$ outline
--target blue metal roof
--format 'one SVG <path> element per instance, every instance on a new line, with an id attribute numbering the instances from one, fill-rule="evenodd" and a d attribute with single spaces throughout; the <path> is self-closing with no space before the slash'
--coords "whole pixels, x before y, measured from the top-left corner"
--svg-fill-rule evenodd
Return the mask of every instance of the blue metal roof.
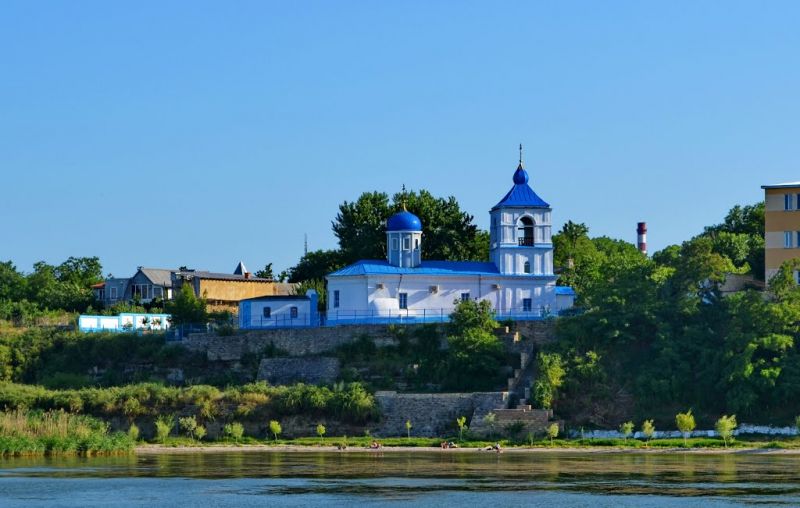
<path id="1" fill-rule="evenodd" d="M 556 295 L 558 295 L 575 296 L 576 294 L 575 290 L 571 287 L 569 286 L 556 286 Z"/>
<path id="2" fill-rule="evenodd" d="M 513 177 L 514 185 L 511 189 L 492 210 L 500 207 L 507 206 L 542 208 L 548 208 L 551 206 L 540 198 L 531 188 L 528 184 L 529 178 L 521 163 L 515 172 Z"/>
<path id="3" fill-rule="evenodd" d="M 412 213 L 407 211 L 401 211 L 391 216 L 387 221 L 387 231 L 422 231 L 422 225 L 420 219 Z"/>
<path id="4" fill-rule="evenodd" d="M 330 274 L 329 276 L 345 276 L 382 274 L 413 275 L 449 275 L 453 276 L 470 275 L 488 275 L 496 276 L 500 273 L 494 263 L 488 262 L 464 261 L 422 261 L 421 266 L 415 268 L 407 267 L 398 267 L 391 265 L 386 260 L 361 260 Z"/>

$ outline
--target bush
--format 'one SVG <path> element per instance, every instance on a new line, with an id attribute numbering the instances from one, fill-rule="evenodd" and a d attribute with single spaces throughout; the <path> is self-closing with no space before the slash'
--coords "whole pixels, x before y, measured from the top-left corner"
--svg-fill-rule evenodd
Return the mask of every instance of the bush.
<path id="1" fill-rule="evenodd" d="M 156 436 L 156 440 L 162 443 L 164 443 L 171 433 L 174 426 L 174 416 L 170 415 L 162 415 L 157 418 L 155 422 Z"/>
<path id="2" fill-rule="evenodd" d="M 131 423 L 128 430 L 128 436 L 134 441 L 138 441 L 140 434 L 140 430 L 138 426 L 134 423 Z"/>
<path id="3" fill-rule="evenodd" d="M 226 424 L 223 429 L 223 432 L 226 437 L 233 440 L 235 442 L 241 440 L 244 434 L 244 428 L 242 424 L 237 422 L 231 422 L 233 423 Z"/>

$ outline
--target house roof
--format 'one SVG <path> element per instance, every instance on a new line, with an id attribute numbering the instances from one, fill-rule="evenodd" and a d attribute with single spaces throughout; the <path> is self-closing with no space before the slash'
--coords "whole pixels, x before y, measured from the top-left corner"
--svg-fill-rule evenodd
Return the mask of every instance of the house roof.
<path id="1" fill-rule="evenodd" d="M 190 276 L 202 279 L 223 280 L 249 282 L 258 282 L 263 283 L 268 282 L 272 282 L 272 279 L 253 277 L 254 276 L 246 277 L 242 275 L 193 270 L 188 271 L 175 271 L 176 275 L 184 277 Z"/>
<path id="2" fill-rule="evenodd" d="M 491 209 L 494 210 L 500 207 L 520 207 L 543 208 L 548 208 L 551 206 L 537 195 L 528 184 L 529 179 L 527 173 L 524 169 L 522 163 L 520 163 L 513 176 L 514 187 Z"/>
<path id="3" fill-rule="evenodd" d="M 396 267 L 383 260 L 361 260 L 330 274 L 331 277 L 342 276 L 382 274 L 413 275 L 440 275 L 449 276 L 476 275 L 500 275 L 495 263 L 487 262 L 465 261 L 423 261 L 419 267 Z"/>
<path id="4" fill-rule="evenodd" d="M 761 188 L 764 189 L 776 189 L 783 188 L 800 187 L 800 182 L 784 182 L 786 183 L 782 183 L 767 185 L 762 185 Z"/>
<path id="5" fill-rule="evenodd" d="M 247 301 L 269 301 L 292 300 L 308 300 L 310 299 L 308 295 L 269 295 L 267 296 L 263 296 L 250 298 L 239 300 L 240 302 Z"/>
<path id="6" fill-rule="evenodd" d="M 240 261 L 235 269 L 233 273 L 235 275 L 243 275 L 248 272 L 248 271 L 243 263 L 243 261 Z"/>
<path id="7" fill-rule="evenodd" d="M 171 276 L 172 270 L 166 269 L 148 268 L 140 267 L 139 271 L 147 277 L 153 284 L 168 287 L 172 286 Z"/>

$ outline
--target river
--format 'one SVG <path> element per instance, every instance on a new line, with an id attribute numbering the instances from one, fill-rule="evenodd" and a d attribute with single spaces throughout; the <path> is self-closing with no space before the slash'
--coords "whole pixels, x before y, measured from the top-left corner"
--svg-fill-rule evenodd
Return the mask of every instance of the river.
<path id="1" fill-rule="evenodd" d="M 701 506 L 705 508 L 733 506 L 800 506 L 800 455 L 779 454 L 603 453 L 558 452 L 554 453 L 427 452 L 230 452 L 210 453 L 176 453 L 100 458 L 26 458 L 0 459 L 0 506 L 5 508 L 39 506 L 87 507 L 192 506 L 397 506 L 408 505 L 432 507 L 461 506 L 470 508 L 479 506 L 616 507 Z"/>

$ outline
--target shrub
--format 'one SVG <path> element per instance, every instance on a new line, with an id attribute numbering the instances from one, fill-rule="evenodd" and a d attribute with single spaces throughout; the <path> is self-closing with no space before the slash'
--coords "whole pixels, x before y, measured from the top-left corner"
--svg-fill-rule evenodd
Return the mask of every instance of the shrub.
<path id="1" fill-rule="evenodd" d="M 223 432 L 226 437 L 238 443 L 239 440 L 241 440 L 244 434 L 244 428 L 242 424 L 237 422 L 231 422 L 233 423 L 226 424 L 223 428 Z"/>
<path id="2" fill-rule="evenodd" d="M 626 443 L 628 437 L 629 437 L 633 434 L 634 426 L 633 422 L 629 421 L 622 424 L 621 425 L 619 430 L 623 437 L 623 442 Z"/>
<path id="3" fill-rule="evenodd" d="M 722 436 L 726 449 L 728 445 L 728 441 L 732 436 L 737 426 L 736 416 L 734 415 L 729 416 L 723 415 L 715 424 L 715 430 L 721 438 Z"/>
<path id="4" fill-rule="evenodd" d="M 186 433 L 186 435 L 192 439 L 194 438 L 198 425 L 196 418 L 193 416 L 189 416 L 187 417 L 182 417 L 178 420 L 180 428 Z"/>
<path id="5" fill-rule="evenodd" d="M 134 441 L 138 441 L 140 434 L 140 430 L 138 426 L 134 423 L 131 423 L 128 430 L 128 436 Z"/>
<path id="6" fill-rule="evenodd" d="M 156 440 L 162 443 L 164 443 L 171 433 L 174 426 L 175 421 L 174 416 L 170 415 L 163 415 L 158 417 L 155 421 L 156 436 Z"/>

